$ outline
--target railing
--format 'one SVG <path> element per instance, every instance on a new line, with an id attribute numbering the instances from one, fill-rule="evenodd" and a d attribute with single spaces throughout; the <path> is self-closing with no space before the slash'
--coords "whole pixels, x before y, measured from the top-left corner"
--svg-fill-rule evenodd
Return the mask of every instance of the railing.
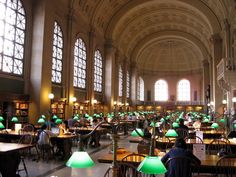
<path id="1" fill-rule="evenodd" d="M 159 105 L 205 105 L 205 102 L 201 101 L 155 101 L 151 102 L 153 101 L 150 101 L 146 102 L 141 102 L 143 103 L 139 105 L 154 105 L 152 106 Z"/>
<path id="2" fill-rule="evenodd" d="M 224 75 L 226 68 L 227 59 L 226 58 L 222 58 L 222 59 L 217 66 L 217 80 L 219 80 L 224 77 Z"/>

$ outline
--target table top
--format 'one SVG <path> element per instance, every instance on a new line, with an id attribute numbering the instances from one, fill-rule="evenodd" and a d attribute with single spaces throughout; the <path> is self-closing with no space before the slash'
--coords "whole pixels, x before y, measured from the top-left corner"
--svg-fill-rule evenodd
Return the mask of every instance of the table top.
<path id="1" fill-rule="evenodd" d="M 10 143 L 8 143 L 0 142 L 0 153 L 4 153 L 16 151 L 23 149 L 29 148 L 34 146 L 33 145 L 27 144 Z"/>
<path id="2" fill-rule="evenodd" d="M 211 167 L 216 166 L 217 162 L 219 159 L 220 158 L 216 155 L 207 155 L 206 154 L 205 159 L 201 160 L 201 166 L 209 166 Z M 98 162 L 103 163 L 112 163 L 113 159 L 113 154 L 106 154 L 103 156 L 98 158 Z M 126 151 L 126 152 L 119 154 L 117 154 L 117 159 L 118 163 L 120 161 L 126 156 L 132 153 L 133 152 Z M 140 162 L 133 161 L 129 161 L 127 162 L 134 163 L 138 163 Z"/>

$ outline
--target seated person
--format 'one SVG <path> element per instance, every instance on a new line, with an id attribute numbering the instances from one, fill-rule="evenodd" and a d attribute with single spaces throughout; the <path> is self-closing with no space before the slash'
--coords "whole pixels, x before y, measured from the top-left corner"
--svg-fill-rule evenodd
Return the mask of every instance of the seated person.
<path id="1" fill-rule="evenodd" d="M 38 143 L 39 146 L 44 145 L 51 145 L 50 138 L 51 137 L 53 137 L 57 135 L 55 134 L 49 130 L 47 130 L 47 124 L 43 124 L 39 132 L 39 136 Z"/>
<path id="2" fill-rule="evenodd" d="M 236 131 L 232 131 L 228 133 L 230 134 L 227 135 L 227 138 L 236 138 Z"/>
<path id="3" fill-rule="evenodd" d="M 161 161 L 165 164 L 168 160 L 168 159 L 176 157 L 187 157 L 192 159 L 197 162 L 196 163 L 200 164 L 201 162 L 192 152 L 187 149 L 187 147 L 186 143 L 183 138 L 180 138 L 176 139 L 174 146 L 171 150 L 162 157 Z M 175 177 L 175 171 L 176 165 L 174 164 L 169 164 L 168 168 L 168 172 L 165 175 L 165 177 Z M 189 167 L 184 166 L 183 165 L 183 169 Z"/>
<path id="4" fill-rule="evenodd" d="M 179 119 L 179 127 L 177 128 L 188 130 L 189 129 L 188 126 L 184 125 L 184 119 Z"/>
<path id="5" fill-rule="evenodd" d="M 84 117 L 81 117 L 79 123 L 80 126 L 83 127 L 87 127 L 88 126 L 90 122 Z"/>
<path id="6" fill-rule="evenodd" d="M 201 121 L 202 120 L 198 119 L 193 123 L 193 127 L 196 129 L 200 129 L 201 127 Z"/>
<path id="7" fill-rule="evenodd" d="M 91 135 L 89 145 L 93 147 L 97 147 L 100 146 L 100 142 L 99 144 L 100 140 L 100 133 L 99 132 L 95 132 Z M 95 128 L 98 123 L 99 123 L 97 118 L 94 118 L 92 122 L 93 129 L 94 128 Z"/>

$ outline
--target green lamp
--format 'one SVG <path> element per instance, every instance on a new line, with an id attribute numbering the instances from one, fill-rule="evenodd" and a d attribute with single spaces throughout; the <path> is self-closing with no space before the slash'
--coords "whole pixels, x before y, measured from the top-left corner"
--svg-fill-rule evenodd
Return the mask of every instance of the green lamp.
<path id="1" fill-rule="evenodd" d="M 179 128 L 179 124 L 177 122 L 173 122 L 172 125 L 173 128 Z"/>
<path id="2" fill-rule="evenodd" d="M 58 116 L 57 115 L 53 115 L 52 119 L 53 118 L 54 119 L 58 119 Z"/>
<path id="3" fill-rule="evenodd" d="M 79 120 L 79 115 L 78 117 L 77 115 L 72 118 L 75 120 Z"/>
<path id="4" fill-rule="evenodd" d="M 147 174 L 163 174 L 167 172 L 167 170 L 159 158 L 160 157 L 154 156 L 148 156 L 146 157 L 145 157 L 143 161 L 140 164 L 137 169 L 140 172 Z"/>
<path id="5" fill-rule="evenodd" d="M 61 124 L 62 123 L 62 119 L 58 118 L 59 119 L 56 119 L 55 123 L 57 124 Z"/>
<path id="6" fill-rule="evenodd" d="M 178 136 L 177 132 L 173 129 L 169 129 L 165 135 L 167 137 L 177 137 Z"/>
<path id="7" fill-rule="evenodd" d="M 151 122 L 150 126 L 152 127 L 156 126 L 154 127 L 160 127 L 160 122 L 155 122 L 157 123 Z"/>
<path id="8" fill-rule="evenodd" d="M 235 124 L 233 126 L 236 130 L 236 124 Z"/>
<path id="9" fill-rule="evenodd" d="M 205 123 L 209 123 L 211 121 L 207 118 L 204 118 L 202 122 Z"/>
<path id="10" fill-rule="evenodd" d="M 93 161 L 90 157 L 88 153 L 84 151 L 76 151 L 78 152 L 74 152 L 67 162 L 66 165 L 67 166 L 73 168 L 88 168 L 94 166 L 94 162 Z"/>
<path id="11" fill-rule="evenodd" d="M 15 117 L 12 117 L 11 121 L 16 123 L 17 121 L 18 123 L 18 118 L 14 116 Z"/>
<path id="12" fill-rule="evenodd" d="M 224 123 L 227 121 L 223 118 L 221 118 L 219 122 Z"/>
<path id="13" fill-rule="evenodd" d="M 45 115 L 41 115 L 41 118 L 46 119 L 46 116 Z"/>
<path id="14" fill-rule="evenodd" d="M 0 123 L 0 129 L 5 129 L 5 127 L 2 123 L 1 121 Z"/>
<path id="15" fill-rule="evenodd" d="M 0 122 L 4 120 L 4 119 L 1 115 L 0 118 Z"/>
<path id="16" fill-rule="evenodd" d="M 219 124 L 217 123 L 213 123 L 211 126 L 211 128 L 217 129 L 218 127 L 219 129 Z"/>
<path id="17" fill-rule="evenodd" d="M 45 119 L 41 117 L 40 117 L 38 121 L 38 123 L 43 124 L 41 123 L 45 123 Z"/>
<path id="18" fill-rule="evenodd" d="M 136 131 L 134 130 L 131 132 L 131 136 L 134 136 L 136 137 L 139 136 L 138 133 L 142 136 L 144 136 L 144 132 L 142 131 L 142 129 L 139 128 L 136 128 Z M 136 132 L 136 131 L 138 131 Z M 137 133 L 137 132 L 139 132 Z"/>

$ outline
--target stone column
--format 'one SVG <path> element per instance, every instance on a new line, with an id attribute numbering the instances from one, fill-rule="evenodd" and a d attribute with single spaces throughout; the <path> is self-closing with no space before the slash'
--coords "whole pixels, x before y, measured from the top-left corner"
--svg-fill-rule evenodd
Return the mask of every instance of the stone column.
<path id="1" fill-rule="evenodd" d="M 94 98 L 94 66 L 94 54 L 95 50 L 94 47 L 94 42 L 95 36 L 94 29 L 92 28 L 89 33 L 89 43 L 88 47 L 87 70 L 87 94 L 86 98 L 88 101 L 88 110 L 89 114 L 93 113 L 92 101 Z"/>
<path id="2" fill-rule="evenodd" d="M 116 77 L 115 67 L 116 69 L 115 60 L 115 51 L 116 51 L 113 45 L 111 40 L 107 40 L 106 44 L 105 45 L 105 82 L 105 103 L 108 107 L 108 112 L 111 112 L 113 109 L 114 104 L 114 100 L 116 101 L 114 97 L 115 93 L 115 82 L 117 82 L 115 75 Z"/>
<path id="3" fill-rule="evenodd" d="M 41 1 L 35 1 L 33 14 L 32 45 L 31 61 L 30 86 L 30 96 L 31 94 L 30 103 L 30 110 L 29 115 L 31 123 L 36 123 L 37 119 L 41 114 L 45 114 L 49 119 L 50 113 L 49 115 L 50 105 L 50 101 L 48 97 L 49 93 L 51 93 L 51 77 L 52 55 L 53 28 L 53 23 L 54 19 L 52 19 L 53 15 L 52 15 L 50 10 L 50 6 L 46 6 L 48 1 L 43 0 Z"/>
<path id="4" fill-rule="evenodd" d="M 212 94 L 213 97 L 212 98 L 215 104 L 215 111 L 219 112 L 223 112 L 221 110 L 223 94 L 221 89 L 219 87 L 217 83 L 217 65 L 220 61 L 222 58 L 222 38 L 217 34 L 213 35 L 212 35 L 211 39 L 213 52 L 212 55 L 212 83 L 211 83 L 213 87 Z"/>
<path id="5" fill-rule="evenodd" d="M 206 99 L 210 97 L 211 96 L 207 94 L 211 93 L 209 92 L 210 88 L 209 90 L 210 80 L 210 73 L 209 62 L 208 60 L 204 60 L 202 61 L 203 67 L 203 94 L 202 94 L 203 96 L 202 100 L 204 101 L 205 105 L 211 101 L 209 100 Z"/>
<path id="6" fill-rule="evenodd" d="M 65 114 L 65 118 L 67 119 L 72 116 L 73 112 L 73 103 L 71 100 L 71 99 L 74 95 L 73 78 L 73 73 L 74 59 L 73 55 L 74 49 L 74 45 L 75 45 L 72 39 L 73 28 L 73 24 L 74 12 L 73 5 L 74 1 L 71 1 L 70 6 L 68 10 L 67 25 L 66 37 L 67 39 L 65 47 L 66 50 L 64 50 L 65 52 L 64 69 L 65 67 L 63 74 L 65 79 L 64 84 L 64 92 L 65 96 L 67 99 L 67 106 L 68 104 Z"/>
<path id="7" fill-rule="evenodd" d="M 137 68 L 136 62 L 133 62 L 131 65 L 131 90 L 130 88 L 131 92 L 131 96 L 130 94 L 131 101 L 131 105 L 134 106 L 136 105 L 137 95 L 137 75 L 138 77 Z"/>

